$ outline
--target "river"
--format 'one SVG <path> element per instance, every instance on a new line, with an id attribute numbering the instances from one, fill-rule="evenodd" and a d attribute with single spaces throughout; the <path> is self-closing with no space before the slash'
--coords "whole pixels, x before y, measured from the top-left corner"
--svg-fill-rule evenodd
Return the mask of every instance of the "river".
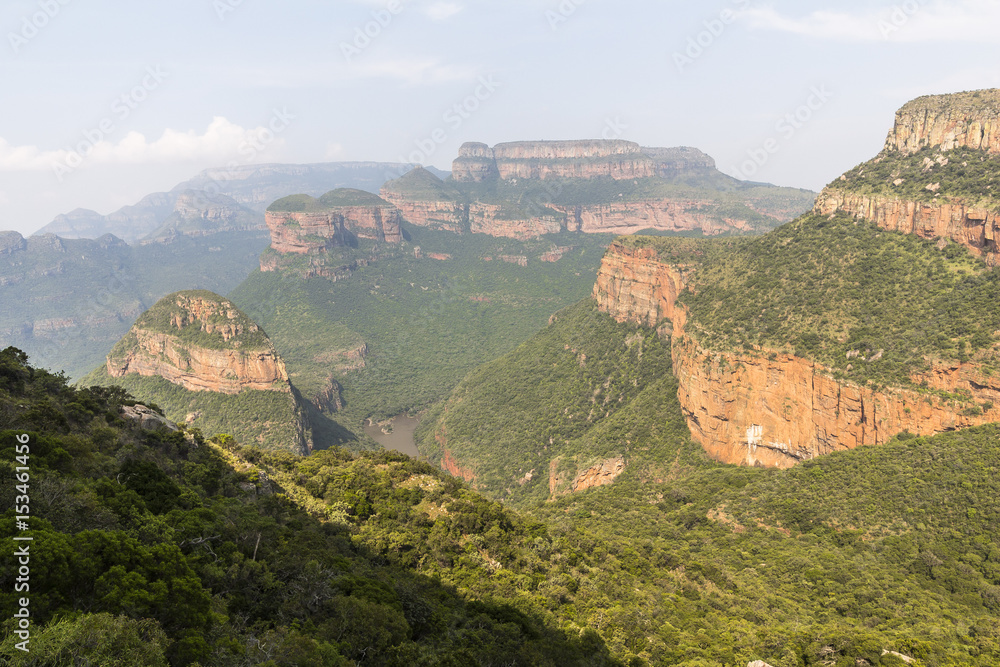
<path id="1" fill-rule="evenodd" d="M 384 434 L 377 424 L 365 423 L 364 428 L 365 433 L 377 441 L 385 449 L 400 452 L 419 459 L 420 455 L 416 446 L 414 433 L 420 421 L 418 418 L 405 415 L 399 415 L 391 420 L 392 426 L 392 433 Z"/>

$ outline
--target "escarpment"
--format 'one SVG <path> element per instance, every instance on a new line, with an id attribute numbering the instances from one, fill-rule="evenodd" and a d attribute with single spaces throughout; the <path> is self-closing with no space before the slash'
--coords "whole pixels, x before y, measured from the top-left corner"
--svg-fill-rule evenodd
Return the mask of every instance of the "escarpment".
<path id="1" fill-rule="evenodd" d="M 904 387 L 854 382 L 843 377 L 843 372 L 796 353 L 766 346 L 735 349 L 705 343 L 704 322 L 693 321 L 688 306 L 681 302 L 701 269 L 697 256 L 687 252 L 678 259 L 663 259 L 655 248 L 627 239 L 612 244 L 604 259 L 592 294 L 601 309 L 617 319 L 653 326 L 670 321 L 672 368 L 679 382 L 678 398 L 693 437 L 714 458 L 727 463 L 784 467 L 834 451 L 885 443 L 901 432 L 926 435 L 1000 420 L 1000 376 L 992 370 L 993 360 L 988 355 L 962 360 L 929 359 L 924 369 L 912 373 Z M 853 350 L 847 354 L 853 364 L 879 363 L 884 352 Z M 733 253 L 725 261 L 739 262 Z"/>
<path id="2" fill-rule="evenodd" d="M 230 302 L 219 296 L 205 291 L 177 292 L 164 298 L 141 316 L 126 336 L 116 345 L 108 356 L 106 364 L 108 374 L 116 379 L 132 373 L 148 377 L 157 376 L 191 391 L 207 391 L 234 395 L 247 390 L 290 392 L 289 378 L 284 363 L 263 331 Z"/>
<path id="3" fill-rule="evenodd" d="M 1000 196 L 1000 90 L 984 90 L 957 94 L 921 97 L 906 104 L 898 111 L 881 153 L 872 160 L 846 173 L 827 187 L 816 201 L 814 212 L 825 215 L 840 212 L 874 223 L 885 229 L 914 234 L 924 238 L 949 238 L 967 247 L 993 267 L 1000 263 L 1000 219 Z"/>
<path id="4" fill-rule="evenodd" d="M 381 196 L 399 209 L 404 219 L 411 224 L 461 233 L 468 232 L 528 240 L 547 233 L 570 232 L 623 234 L 652 229 L 676 233 L 694 232 L 710 236 L 747 233 L 769 229 L 812 206 L 812 194 L 740 182 L 716 171 L 714 160 L 695 148 L 643 148 L 629 141 L 522 141 L 490 147 L 480 143 L 465 143 L 453 165 L 452 179 L 444 182 L 425 169 L 417 168 L 381 187 Z"/>

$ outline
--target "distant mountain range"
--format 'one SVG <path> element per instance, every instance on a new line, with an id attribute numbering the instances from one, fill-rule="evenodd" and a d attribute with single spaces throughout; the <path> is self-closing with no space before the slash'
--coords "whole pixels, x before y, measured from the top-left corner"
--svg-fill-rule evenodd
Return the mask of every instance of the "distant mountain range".
<path id="1" fill-rule="evenodd" d="M 337 162 L 314 164 L 266 164 L 204 170 L 194 177 L 179 184 L 169 191 L 147 195 L 135 204 L 106 215 L 82 207 L 58 216 L 34 235 L 53 234 L 66 239 L 95 239 L 111 233 L 129 243 L 164 240 L 179 235 L 200 235 L 225 231 L 265 230 L 263 211 L 271 202 L 289 194 L 303 193 L 317 196 L 333 188 L 348 187 L 377 192 L 387 180 L 397 178 L 411 169 L 414 165 L 373 162 Z M 429 168 L 440 176 L 446 177 L 449 173 Z"/>

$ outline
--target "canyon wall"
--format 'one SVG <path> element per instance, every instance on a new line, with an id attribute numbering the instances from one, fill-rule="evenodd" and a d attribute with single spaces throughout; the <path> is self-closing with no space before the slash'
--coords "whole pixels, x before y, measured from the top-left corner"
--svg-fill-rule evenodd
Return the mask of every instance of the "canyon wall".
<path id="1" fill-rule="evenodd" d="M 876 195 L 855 194 L 827 187 L 819 196 L 814 209 L 816 213 L 828 215 L 837 212 L 844 212 L 854 217 L 872 222 L 885 229 L 913 234 L 928 239 L 947 237 L 966 246 L 992 266 L 1000 264 L 1000 249 L 997 244 L 1000 237 L 1000 213 L 996 210 L 968 207 L 961 202 L 937 204 L 902 200 Z"/>
<path id="2" fill-rule="evenodd" d="M 917 384 L 926 381 L 928 390 L 894 388 L 876 389 L 834 379 L 831 370 L 802 357 L 764 349 L 750 353 L 718 352 L 702 348 L 688 332 L 687 309 L 676 301 L 693 269 L 688 265 L 675 266 L 658 261 L 652 249 L 634 249 L 615 242 L 604 257 L 593 294 L 601 309 L 617 319 L 652 326 L 664 318 L 672 320 L 672 368 L 679 381 L 679 400 L 694 439 L 715 459 L 734 464 L 786 467 L 837 450 L 884 443 L 903 430 L 919 435 L 930 435 L 947 430 L 1000 421 L 1000 378 L 989 377 L 973 363 L 933 366 L 932 371 L 911 378 Z M 966 393 L 972 401 L 958 402 L 935 392 Z"/>

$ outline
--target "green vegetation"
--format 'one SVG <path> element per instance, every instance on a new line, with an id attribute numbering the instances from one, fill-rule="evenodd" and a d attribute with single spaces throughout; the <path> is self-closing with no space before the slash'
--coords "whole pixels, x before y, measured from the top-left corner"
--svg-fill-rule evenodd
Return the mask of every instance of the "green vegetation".
<path id="1" fill-rule="evenodd" d="M 1000 157 L 978 149 L 960 148 L 947 151 L 925 146 L 921 151 L 908 155 L 896 152 L 886 153 L 854 168 L 828 186 L 833 189 L 864 195 L 876 195 L 919 202 L 943 204 L 953 200 L 962 202 L 969 206 L 995 209 L 1000 207 Z"/>
<path id="2" fill-rule="evenodd" d="M 254 274 L 228 296 L 267 331 L 292 374 L 302 379 L 303 395 L 312 400 L 312 387 L 321 387 L 331 375 L 343 387 L 344 409 L 335 419 L 355 432 L 370 415 L 379 419 L 425 408 L 444 397 L 470 370 L 509 351 L 543 327 L 551 314 L 589 294 L 609 236 L 561 234 L 524 242 L 481 235 L 458 235 L 405 225 L 409 245 L 420 247 L 423 257 L 416 260 L 411 251 L 355 268 L 349 280 L 303 279 L 293 270 Z M 328 359 L 322 352 L 348 349 L 359 339 L 367 343 L 368 354 L 364 368 L 337 371 L 338 361 Z M 537 257 L 559 245 L 574 248 L 557 263 L 540 262 Z M 498 260 L 499 255 L 524 255 L 530 258 L 527 268 Z M 441 261 L 428 258 L 431 253 L 447 253 L 452 259 Z"/>
<path id="3" fill-rule="evenodd" d="M 311 438 L 308 421 L 294 395 L 286 391 L 245 390 L 236 395 L 204 391 L 191 391 L 157 376 L 149 377 L 132 374 L 119 378 L 111 378 L 102 366 L 79 381 L 82 386 L 121 386 L 138 399 L 157 406 L 171 420 L 182 424 L 190 417 L 191 425 L 207 433 L 230 433 L 243 442 L 263 448 L 300 453 L 306 451 L 306 441 Z"/>
<path id="4" fill-rule="evenodd" d="M 50 236 L 27 239 L 27 248 L 5 256 L 0 265 L 0 347 L 12 344 L 28 352 L 39 366 L 64 371 L 72 378 L 80 378 L 103 362 L 110 348 L 125 335 L 136 318 L 163 296 L 181 289 L 205 289 L 225 294 L 259 266 L 259 256 L 270 240 L 266 231 L 222 233 L 200 238 L 181 237 L 170 243 L 155 243 L 131 247 L 107 237 L 100 240 L 56 240 Z"/>
<path id="5" fill-rule="evenodd" d="M 134 327 L 173 336 L 190 345 L 216 350 L 237 349 L 245 351 L 271 349 L 271 344 L 266 334 L 248 317 L 225 298 L 206 290 L 188 290 L 168 295 L 158 301 L 137 320 Z M 192 301 L 201 301 L 214 311 L 196 316 L 191 312 Z M 130 343 L 127 336 L 112 351 L 112 356 Z"/>
<path id="6" fill-rule="evenodd" d="M 475 487 L 507 502 L 545 501 L 550 495 L 550 470 L 572 480 L 578 473 L 608 457 L 631 456 L 631 442 L 641 443 L 643 438 L 592 437 L 609 429 L 617 437 L 621 426 L 609 426 L 618 412 L 626 412 L 646 390 L 661 391 L 664 371 L 669 372 L 669 343 L 662 342 L 652 330 L 616 322 L 587 300 L 557 313 L 551 325 L 512 352 L 471 372 L 443 403 L 431 410 L 418 432 L 418 448 L 434 462 L 440 462 L 445 450 L 476 473 Z"/>
<path id="7" fill-rule="evenodd" d="M 348 188 L 340 188 L 328 192 L 319 198 L 319 202 L 327 206 L 335 207 L 348 206 L 389 206 L 391 205 L 379 196 L 363 190 Z"/>
<path id="8" fill-rule="evenodd" d="M 995 665 L 1000 658 L 1000 440 L 1000 427 L 994 425 L 924 439 L 903 434 L 887 445 L 837 453 L 785 470 L 744 468 L 713 463 L 690 439 L 667 356 L 652 330 L 617 324 L 585 303 L 561 312 L 554 323 L 518 349 L 467 377 L 448 400 L 426 417 L 418 432 L 421 449 L 434 456 L 444 443 L 458 465 L 474 469 L 476 489 L 509 502 L 548 525 L 565 558 L 601 562 L 600 571 L 547 584 L 545 591 L 558 611 L 598 630 L 616 655 L 639 658 L 634 664 L 728 667 L 759 659 L 782 666 L 902 665 L 900 659 L 882 652 L 895 651 L 915 659 L 918 666 Z M 609 456 L 623 456 L 626 468 L 612 485 L 570 494 L 566 478 Z M 551 471 L 564 479 L 550 500 L 548 485 Z M 607 372 L 608 387 L 586 377 L 593 366 L 595 379 Z M 541 479 L 520 483 L 532 468 Z M 602 390 L 595 402 L 591 386 Z"/>
<path id="9" fill-rule="evenodd" d="M 376 195 L 366 191 L 350 188 L 340 188 L 328 192 L 317 199 L 307 194 L 297 194 L 284 197 L 272 203 L 267 210 L 272 213 L 291 212 L 324 212 L 336 207 L 349 206 L 389 206 L 388 202 Z"/>
<path id="10" fill-rule="evenodd" d="M 748 221 L 752 232 L 772 230 L 780 221 L 786 221 L 811 208 L 816 194 L 808 191 L 740 181 L 716 171 L 688 173 L 671 180 L 659 178 L 620 180 L 608 178 L 582 179 L 499 179 L 479 183 L 442 181 L 426 170 L 415 169 L 399 179 L 387 183 L 386 187 L 400 196 L 417 201 L 451 201 L 465 205 L 477 202 L 501 206 L 500 219 L 515 219 L 550 215 L 563 219 L 566 215 L 551 206 L 569 207 L 667 199 L 692 200 L 706 202 L 699 211 L 709 220 L 722 223 L 735 218 Z"/>
<path id="11" fill-rule="evenodd" d="M 93 664 L 145 667 L 160 665 L 264 666 L 435 665 L 616 665 L 598 634 L 552 612 L 528 587 L 560 569 L 545 553 L 552 540 L 544 526 L 524 519 L 471 492 L 428 465 L 388 452 L 359 457 L 334 449 L 306 459 L 240 447 L 226 434 L 207 442 L 201 435 L 142 430 L 118 417 L 118 405 L 131 402 L 121 389 L 71 389 L 63 378 L 29 367 L 23 354 L 10 347 L 0 353 L 0 468 L 5 478 L 13 479 L 18 434 L 29 435 L 31 480 L 31 564 L 32 653 L 16 650 L 12 618 L 3 622 L 0 660 L 11 666 Z M 14 569 L 0 569 L 0 605 L 14 610 Z M 2 507 L 12 508 L 18 491 L 12 483 L 0 486 Z M 9 541 L 14 531 L 14 510 L 6 509 L 1 533 Z"/>
<path id="12" fill-rule="evenodd" d="M 759 238 L 701 243 L 673 239 L 627 238 L 619 242 L 656 248 L 665 261 L 697 262 L 690 288 L 680 296 L 690 310 L 689 333 L 708 349 L 750 351 L 761 347 L 791 351 L 834 368 L 838 376 L 863 384 L 909 386 L 911 373 L 927 369 L 927 359 L 966 360 L 974 357 L 988 368 L 1000 367 L 992 352 L 1000 326 L 1000 316 L 994 306 L 1000 298 L 1000 270 L 991 270 L 956 243 L 939 250 L 934 242 L 890 231 L 840 215 L 832 218 L 808 215 Z"/>

